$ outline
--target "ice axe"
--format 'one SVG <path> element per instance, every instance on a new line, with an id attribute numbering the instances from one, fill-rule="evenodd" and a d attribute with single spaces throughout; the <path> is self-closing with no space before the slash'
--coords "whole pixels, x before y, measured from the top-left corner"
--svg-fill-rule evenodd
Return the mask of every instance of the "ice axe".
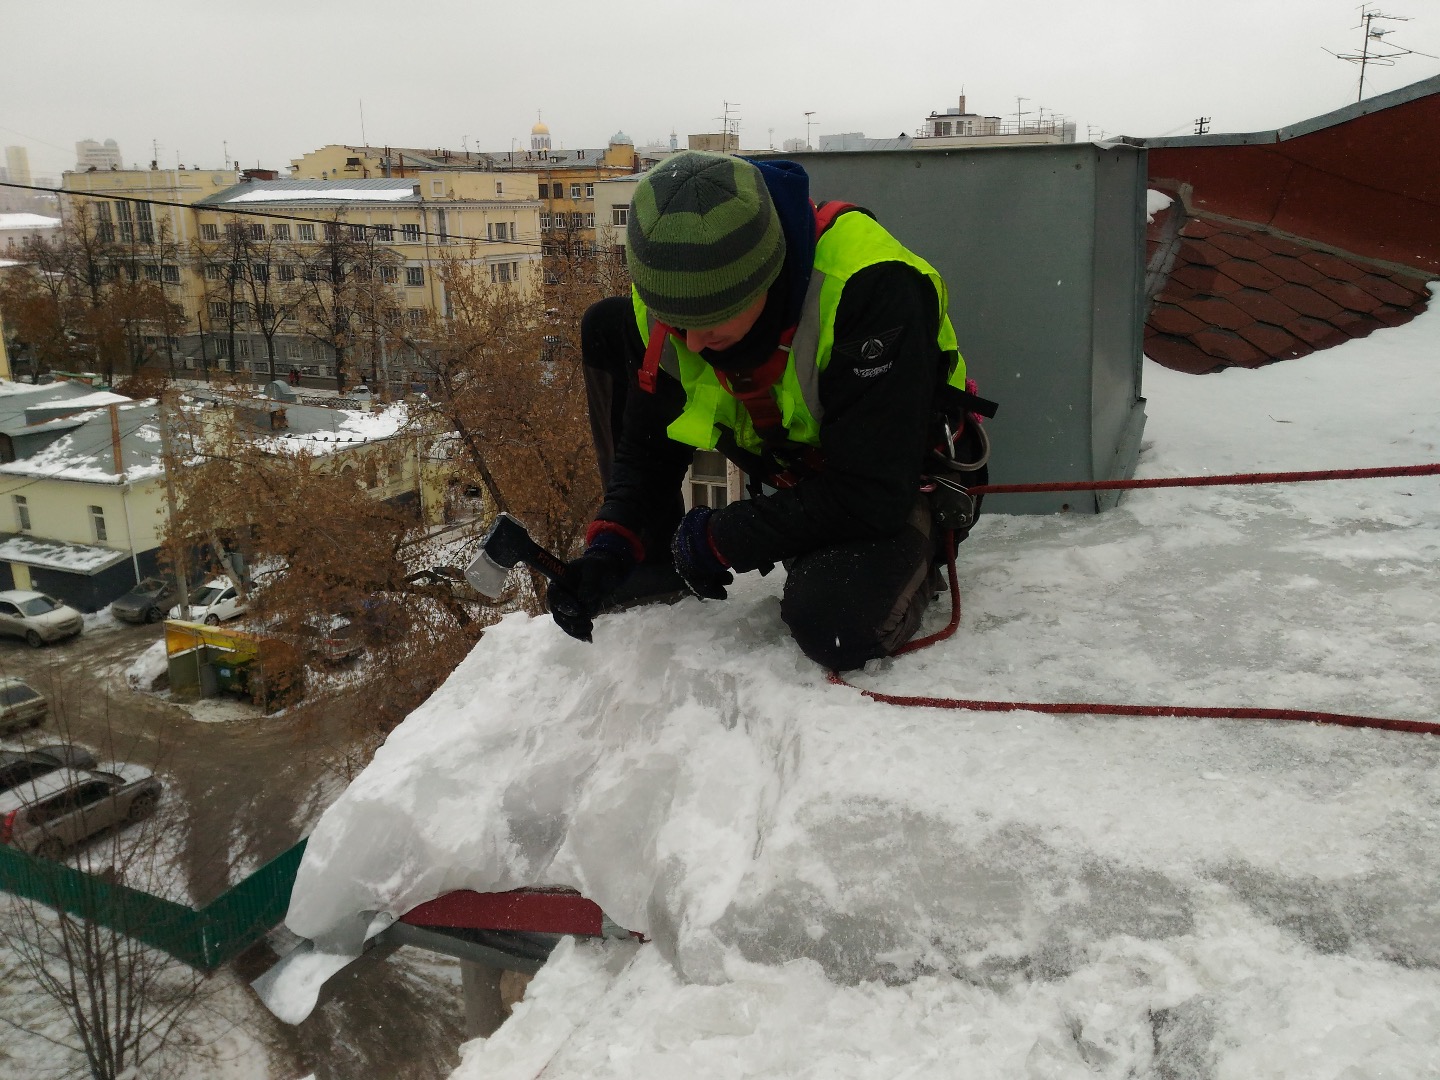
<path id="1" fill-rule="evenodd" d="M 522 523 L 508 513 L 501 513 L 482 541 L 479 552 L 464 571 L 465 580 L 483 597 L 495 601 L 501 596 L 509 571 L 522 562 L 554 581 L 564 572 L 564 563 L 533 540 Z"/>

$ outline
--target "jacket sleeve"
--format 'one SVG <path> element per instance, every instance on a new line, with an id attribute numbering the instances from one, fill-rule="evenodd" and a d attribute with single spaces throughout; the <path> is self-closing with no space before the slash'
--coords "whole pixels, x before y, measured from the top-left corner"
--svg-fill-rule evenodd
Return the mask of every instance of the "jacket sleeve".
<path id="1" fill-rule="evenodd" d="M 935 289 L 921 273 L 903 263 L 885 263 L 865 268 L 847 282 L 837 309 L 832 354 L 820 380 L 822 472 L 789 489 L 731 504 L 711 516 L 715 546 L 736 570 L 749 570 L 825 546 L 886 536 L 903 527 L 918 495 L 927 434 L 942 355 L 936 342 L 940 318 Z"/>
<path id="2" fill-rule="evenodd" d="M 636 370 L 643 355 L 643 345 L 632 358 L 619 438 L 604 500 L 595 520 L 615 522 L 634 533 L 644 545 L 646 561 L 667 558 L 671 540 L 683 511 L 681 484 L 693 455 L 693 448 L 669 439 L 666 428 L 683 411 L 685 400 L 680 382 L 661 371 L 654 393 L 644 392 L 635 383 Z"/>

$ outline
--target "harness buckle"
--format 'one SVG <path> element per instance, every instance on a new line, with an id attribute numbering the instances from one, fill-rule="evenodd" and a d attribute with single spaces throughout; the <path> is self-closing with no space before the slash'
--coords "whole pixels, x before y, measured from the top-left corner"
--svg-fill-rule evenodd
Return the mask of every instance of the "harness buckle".
<path id="1" fill-rule="evenodd" d="M 965 531 L 974 525 L 977 515 L 977 499 L 962 485 L 947 477 L 933 474 L 929 477 L 932 486 L 929 492 L 932 515 L 936 523 L 946 530 Z"/>

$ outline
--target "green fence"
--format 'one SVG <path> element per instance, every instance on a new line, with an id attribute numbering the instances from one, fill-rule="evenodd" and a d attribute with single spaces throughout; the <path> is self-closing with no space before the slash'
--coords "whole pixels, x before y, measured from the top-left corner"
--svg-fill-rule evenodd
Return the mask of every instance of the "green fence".
<path id="1" fill-rule="evenodd" d="M 161 950 L 200 970 L 212 971 L 252 945 L 283 920 L 305 844 L 302 840 L 199 910 L 79 871 L 63 864 L 34 857 L 14 848 L 0 845 L 0 889 L 103 925 Z"/>

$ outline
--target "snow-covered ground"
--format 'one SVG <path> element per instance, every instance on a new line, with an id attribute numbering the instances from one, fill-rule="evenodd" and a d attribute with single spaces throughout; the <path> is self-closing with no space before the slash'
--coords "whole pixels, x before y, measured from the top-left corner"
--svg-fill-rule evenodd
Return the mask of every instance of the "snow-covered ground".
<path id="1" fill-rule="evenodd" d="M 599 619 L 593 646 L 568 639 L 547 619 L 512 615 L 492 630 L 440 691 L 404 722 L 312 834 L 287 924 L 341 953 L 396 914 L 447 890 L 574 885 L 651 943 L 564 944 L 497 1035 L 468 1044 L 456 1078 L 855 1077 L 1413 1078 L 1440 1075 L 1440 741 L 1431 736 L 1276 722 L 971 713 L 885 706 L 833 685 L 793 647 L 779 619 L 780 574 L 742 578 L 727 602 L 644 608 Z M 1103 516 L 985 517 L 959 556 L 965 619 L 952 640 L 854 675 L 855 683 L 884 692 L 990 699 L 1285 707 L 1440 721 L 1440 478 L 1137 492 Z M 1145 477 L 1440 462 L 1440 312 L 1408 325 L 1270 369 L 1191 378 L 1146 364 L 1149 423 L 1139 471 Z M 310 992 L 299 981 L 280 987 L 275 1004 L 299 1016 Z"/>

